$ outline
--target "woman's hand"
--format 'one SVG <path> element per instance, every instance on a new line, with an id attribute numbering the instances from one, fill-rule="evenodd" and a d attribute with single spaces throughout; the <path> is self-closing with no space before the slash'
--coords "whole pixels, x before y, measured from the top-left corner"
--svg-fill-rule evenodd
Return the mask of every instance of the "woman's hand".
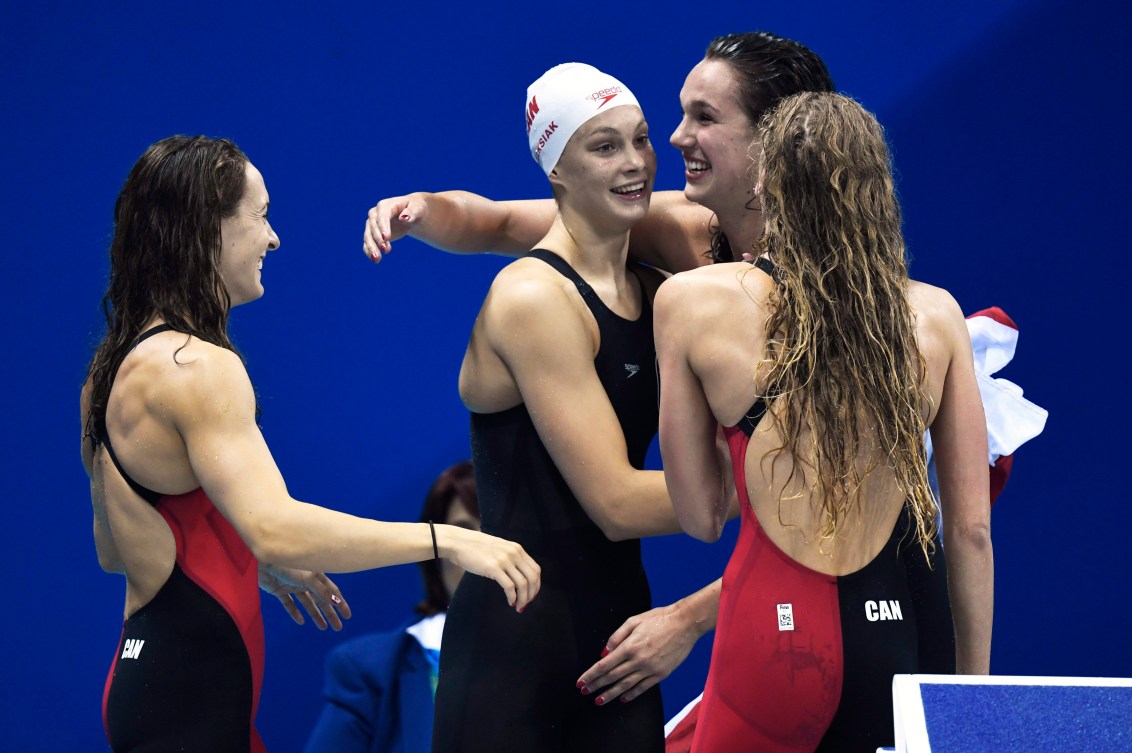
<path id="1" fill-rule="evenodd" d="M 425 218 L 428 213 L 428 205 L 419 194 L 382 199 L 369 210 L 363 238 L 363 250 L 372 261 L 379 262 L 383 254 L 391 251 L 391 243 L 407 234 L 414 223 Z"/>
<path id="2" fill-rule="evenodd" d="M 313 619 L 318 629 L 325 630 L 329 624 L 336 632 L 342 630 L 342 619 L 350 619 L 351 611 L 337 586 L 324 574 L 297 569 L 270 565 L 261 563 L 259 567 L 259 585 L 261 589 L 277 597 L 294 621 L 301 626 L 305 620 L 296 602 L 300 602 Z"/>
<path id="3" fill-rule="evenodd" d="M 505 539 L 449 525 L 436 525 L 435 529 L 438 546 L 441 556 L 468 572 L 492 579 L 502 587 L 511 606 L 521 613 L 537 594 L 541 585 L 541 569 L 519 544 Z"/>

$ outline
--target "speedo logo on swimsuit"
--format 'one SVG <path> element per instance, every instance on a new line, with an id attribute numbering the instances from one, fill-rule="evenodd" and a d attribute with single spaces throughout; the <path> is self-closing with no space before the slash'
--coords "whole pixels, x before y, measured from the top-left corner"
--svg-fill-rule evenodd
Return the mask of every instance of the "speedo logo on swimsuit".
<path id="1" fill-rule="evenodd" d="M 898 600 L 883 600 L 878 602 L 870 600 L 865 602 L 865 611 L 866 617 L 870 622 L 896 620 L 903 620 L 902 612 Z"/>
<path id="2" fill-rule="evenodd" d="M 127 639 L 124 643 L 123 651 L 121 657 L 123 659 L 137 659 L 141 652 L 144 643 L 144 639 Z"/>
<path id="3" fill-rule="evenodd" d="M 596 109 L 599 109 L 624 90 L 619 86 L 614 86 L 593 93 L 585 98 L 596 102 L 601 99 L 601 102 Z"/>
<path id="4" fill-rule="evenodd" d="M 640 371 L 640 367 L 638 364 L 634 364 L 626 363 L 624 367 L 628 373 L 627 379 L 635 375 Z"/>

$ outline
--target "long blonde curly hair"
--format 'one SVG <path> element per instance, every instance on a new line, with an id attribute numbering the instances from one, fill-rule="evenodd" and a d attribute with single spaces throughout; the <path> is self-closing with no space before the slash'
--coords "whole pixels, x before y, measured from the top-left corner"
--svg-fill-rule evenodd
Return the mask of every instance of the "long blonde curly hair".
<path id="1" fill-rule="evenodd" d="M 776 286 L 766 327 L 767 351 L 758 371 L 785 404 L 771 413 L 783 444 L 771 453 L 787 453 L 793 459 L 790 484 L 814 475 L 813 498 L 820 500 L 819 536 L 822 542 L 834 539 L 851 510 L 860 509 L 862 484 L 877 468 L 891 468 L 914 518 L 917 540 L 927 557 L 933 548 L 937 506 L 928 481 L 924 436 L 928 397 L 924 388 L 926 368 L 917 343 L 914 313 L 906 297 L 908 276 L 900 214 L 883 130 L 872 114 L 848 97 L 831 93 L 803 93 L 786 98 L 760 121 L 760 175 L 765 234 L 760 243 L 775 265 Z"/>

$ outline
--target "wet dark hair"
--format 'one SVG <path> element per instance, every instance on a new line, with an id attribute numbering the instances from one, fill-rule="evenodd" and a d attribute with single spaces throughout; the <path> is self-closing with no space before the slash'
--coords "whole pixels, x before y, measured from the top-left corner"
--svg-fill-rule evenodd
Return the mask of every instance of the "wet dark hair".
<path id="1" fill-rule="evenodd" d="M 815 53 L 800 43 L 764 32 L 759 31 L 721 36 L 710 41 L 703 60 L 717 60 L 727 63 L 734 75 L 738 86 L 737 97 L 740 105 L 754 129 L 767 111 L 773 108 L 785 97 L 804 92 L 834 92 L 834 83 L 822 59 Z M 726 236 L 715 225 L 713 232 L 710 251 L 713 262 L 735 261 L 735 255 Z"/>
<path id="2" fill-rule="evenodd" d="M 477 520 L 480 514 L 477 495 L 471 462 L 463 461 L 450 467 L 438 476 L 426 496 L 420 518 L 421 522 L 443 523 L 447 518 L 452 503 L 458 500 Z M 419 562 L 426 593 L 424 600 L 417 604 L 415 611 L 423 616 L 431 616 L 448 610 L 450 599 L 444 585 L 439 559 Z"/>
<path id="3" fill-rule="evenodd" d="M 92 384 L 91 411 L 87 419 L 87 433 L 104 422 L 110 388 L 116 372 L 146 323 L 157 315 L 176 330 L 238 353 L 226 334 L 230 300 L 220 274 L 221 220 L 234 215 L 245 192 L 247 158 L 232 141 L 201 136 L 173 136 L 152 144 L 133 166 L 118 196 L 114 214 L 114 233 L 110 248 L 110 280 L 102 301 L 107 330 L 89 366 L 88 376 Z"/>

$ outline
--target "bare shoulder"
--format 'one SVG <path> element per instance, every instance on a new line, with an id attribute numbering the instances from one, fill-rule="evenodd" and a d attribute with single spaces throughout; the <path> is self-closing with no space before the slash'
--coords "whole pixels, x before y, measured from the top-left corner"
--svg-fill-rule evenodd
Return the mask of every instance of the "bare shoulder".
<path id="1" fill-rule="evenodd" d="M 917 327 L 922 332 L 929 332 L 941 335 L 954 335 L 958 332 L 966 336 L 966 328 L 961 308 L 950 292 L 943 288 L 910 279 L 908 286 L 908 300 L 917 316 Z"/>
<path id="2" fill-rule="evenodd" d="M 241 358 L 232 351 L 184 333 L 167 332 L 155 336 L 140 344 L 124 363 L 119 379 L 124 385 L 137 390 L 150 412 L 168 416 L 178 425 L 192 424 L 217 413 L 254 414 L 255 397 L 250 378 Z"/>
<path id="3" fill-rule="evenodd" d="M 544 262 L 534 258 L 521 258 L 509 264 L 500 271 L 494 279 L 483 307 L 484 314 L 492 318 L 500 319 L 514 326 L 519 322 L 526 324 L 550 315 L 556 316 L 571 307 L 568 291 L 573 288 L 573 283 Z"/>
<path id="4" fill-rule="evenodd" d="M 659 313 L 663 309 L 683 312 L 700 317 L 712 318 L 721 315 L 738 315 L 753 308 L 762 308 L 773 289 L 773 282 L 770 277 L 745 262 L 735 262 L 710 265 L 678 273 L 665 280 L 658 291 L 655 304 Z"/>

